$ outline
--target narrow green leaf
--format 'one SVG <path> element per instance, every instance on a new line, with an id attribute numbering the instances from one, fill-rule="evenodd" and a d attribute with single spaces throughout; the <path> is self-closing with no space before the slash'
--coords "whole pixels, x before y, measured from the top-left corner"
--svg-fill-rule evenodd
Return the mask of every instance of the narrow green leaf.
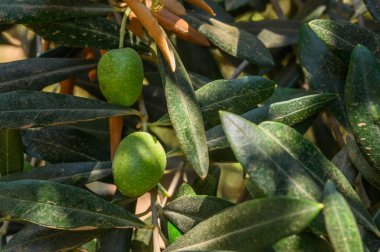
<path id="1" fill-rule="evenodd" d="M 351 51 L 353 50 L 356 45 L 361 44 L 365 46 L 371 50 L 378 57 L 380 57 L 380 47 L 378 46 L 380 42 L 380 36 L 373 32 L 365 28 L 358 25 L 355 25 L 349 22 L 338 21 L 324 20 L 314 20 L 308 24 L 309 26 L 315 33 L 329 48 L 335 54 L 340 58 L 348 65 L 350 58 Z"/>
<path id="2" fill-rule="evenodd" d="M 6 219 L 31 222 L 42 226 L 59 229 L 72 230 L 86 230 L 98 228 L 119 228 L 144 227 L 144 224 L 136 217 L 125 210 L 102 199 L 89 192 L 79 188 L 47 181 L 31 180 L 22 180 L 11 182 L 0 182 L 0 211 Z"/>
<path id="3" fill-rule="evenodd" d="M 380 2 L 376 0 L 364 0 L 364 2 L 368 10 L 371 14 L 375 21 L 376 20 L 379 24 L 380 22 Z"/>
<path id="4" fill-rule="evenodd" d="M 215 45 L 227 53 L 237 58 L 246 60 L 252 64 L 264 67 L 273 66 L 274 62 L 270 52 L 258 38 L 246 31 L 219 21 L 213 18 L 202 16 L 205 18 L 204 22 L 198 19 L 197 17 L 203 17 L 200 15 L 195 16 L 188 14 L 183 18 L 194 27 Z"/>
<path id="5" fill-rule="evenodd" d="M 30 179 L 37 180 L 49 180 L 54 182 L 67 184 L 72 185 L 82 185 L 102 179 L 108 177 L 112 176 L 112 164 L 109 162 L 82 162 L 78 163 L 73 163 L 59 164 L 51 165 L 51 164 L 41 167 L 34 168 L 28 172 L 24 172 L 16 173 L 0 178 L 0 182 L 10 182 L 20 180 Z"/>
<path id="6" fill-rule="evenodd" d="M 183 235 L 183 232 L 172 223 L 173 222 L 168 221 L 168 232 L 169 244 L 170 244 L 174 243 L 177 239 Z"/>
<path id="7" fill-rule="evenodd" d="M 278 242 L 272 247 L 272 251 L 277 252 L 329 252 L 333 252 L 333 250 L 327 241 L 320 237 L 312 233 L 305 233 L 307 232 L 297 235 L 293 235 L 283 239 Z"/>
<path id="8" fill-rule="evenodd" d="M 5 129 L 0 129 L 0 173 L 1 177 L 17 172 L 19 172 L 23 170 L 24 159 L 22 141 L 21 134 L 19 130 Z"/>
<path id="9" fill-rule="evenodd" d="M 367 231 L 364 233 L 363 240 L 363 241 L 366 247 L 365 246 L 365 251 L 372 252 L 378 252 L 378 251 L 380 247 L 380 238 L 372 233 Z M 378 210 L 374 216 L 374 220 L 377 226 L 380 227 L 380 210 Z"/>
<path id="10" fill-rule="evenodd" d="M 277 87 L 273 93 L 272 96 L 265 100 L 262 104 L 265 105 L 269 105 L 273 103 L 281 102 L 286 101 L 293 99 L 298 98 L 309 95 L 312 95 L 316 93 L 312 92 L 303 89 L 297 88 L 296 88 Z"/>
<path id="11" fill-rule="evenodd" d="M 294 158 L 284 146 L 272 139 L 271 135 L 258 126 L 246 120 L 239 116 L 225 112 L 221 112 L 221 119 L 224 130 L 229 143 L 237 159 L 243 167 L 249 176 L 247 184 L 247 188 L 254 198 L 260 197 L 283 196 L 287 196 L 319 201 L 322 197 L 321 187 L 314 180 L 308 171 L 309 168 Z"/>
<path id="12" fill-rule="evenodd" d="M 234 204 L 223 199 L 209 196 L 196 195 L 196 196 L 186 195 L 188 196 L 183 196 L 176 199 L 164 207 L 163 212 L 164 216 L 169 219 L 172 223 L 185 233 L 204 220 L 225 209 L 234 205 Z"/>
<path id="13" fill-rule="evenodd" d="M 169 116 L 172 123 L 181 149 L 192 166 L 200 177 L 206 177 L 207 175 L 209 163 L 209 158 L 207 148 L 207 142 L 202 115 L 196 96 L 187 73 L 177 53 L 175 51 L 176 69 L 173 73 L 160 52 L 158 54 L 159 66 L 167 102 Z"/>
<path id="14" fill-rule="evenodd" d="M 380 86 L 380 64 L 372 53 L 366 48 L 364 46 L 358 45 L 352 52 L 348 75 L 346 81 L 345 96 L 347 115 L 356 141 L 361 151 L 370 164 L 376 169 L 380 171 Z"/>
<path id="15" fill-rule="evenodd" d="M 354 217 L 348 204 L 344 198 L 336 189 L 333 182 L 329 180 L 326 183 L 324 189 L 324 198 L 323 203 L 325 207 L 324 207 L 323 211 L 326 225 L 329 237 L 336 252 L 359 252 L 364 251 L 362 242 L 359 230 Z"/>
<path id="16" fill-rule="evenodd" d="M 81 130 L 75 129 L 69 127 L 53 126 L 55 127 L 34 128 L 23 131 L 23 143 L 25 151 L 30 156 L 53 163 L 58 163 L 96 161 L 108 161 L 110 152 L 109 147 L 109 141 L 97 138 L 93 135 Z M 63 138 L 65 141 L 61 142 Z"/>
<path id="17" fill-rule="evenodd" d="M 108 4 L 97 3 L 87 0 L 68 0 L 64 1 L 48 0 L 2 0 L 0 7 L 2 11 L 0 14 L 0 23 L 13 24 L 42 23 L 49 23 L 65 19 L 69 19 L 79 17 L 104 16 L 114 11 Z"/>
<path id="18" fill-rule="evenodd" d="M 136 115 L 137 111 L 131 109 L 109 104 L 105 102 L 66 95 L 52 93 L 28 91 L 15 91 L 2 94 L 0 94 L 0 128 L 28 128 L 36 126 L 61 124 L 105 118 L 116 116 Z"/>
<path id="19" fill-rule="evenodd" d="M 79 59 L 49 58 L 36 58 L 34 59 L 29 59 L 0 64 L 0 93 L 3 93 L 18 90 L 33 90 L 38 91 L 47 86 L 66 79 L 77 74 L 83 73 L 96 68 L 97 63 L 94 61 Z"/>
<path id="20" fill-rule="evenodd" d="M 368 182 L 373 186 L 379 190 L 380 190 L 380 171 L 372 167 L 361 153 L 361 152 L 355 141 L 352 136 L 347 138 L 346 148 L 351 161 L 354 165 L 355 167 Z"/>
<path id="21" fill-rule="evenodd" d="M 236 113 L 242 113 L 254 107 L 268 98 L 272 95 L 276 88 L 276 84 L 272 81 L 259 76 L 248 76 L 237 79 L 229 80 L 216 80 L 209 83 L 196 90 L 195 93 L 199 103 L 202 112 L 204 123 L 219 121 L 219 116 L 218 114 L 219 110 L 224 110 Z M 155 123 L 152 125 L 157 125 L 166 126 L 171 125 L 168 115 L 165 115 Z"/>
<path id="22" fill-rule="evenodd" d="M 315 95 L 305 96 L 287 101 L 275 103 L 251 110 L 241 115 L 244 118 L 250 121 L 258 124 L 264 121 L 275 121 L 287 124 L 287 125 L 292 126 L 296 125 L 311 117 L 319 112 L 327 105 L 334 100 L 338 96 L 331 94 L 317 94 Z M 207 141 L 208 147 L 210 152 L 220 149 L 225 149 L 229 147 L 228 142 L 224 134 L 222 126 L 219 125 L 206 131 Z"/>
<path id="23" fill-rule="evenodd" d="M 45 227 L 41 227 L 36 225 L 29 224 L 20 230 L 2 249 L 3 252 L 12 252 L 21 251 L 25 252 L 46 251 L 62 251 L 66 250 L 73 249 L 108 231 L 99 229 L 87 231 L 77 231 L 55 230 L 50 229 Z"/>
<path id="24" fill-rule="evenodd" d="M 252 108 L 256 105 L 262 102 L 271 96 L 276 88 L 276 84 L 272 81 L 259 76 L 248 76 L 237 79 L 231 80 L 217 80 L 207 84 L 196 91 L 196 95 L 198 99 L 203 115 L 205 121 L 214 121 L 219 119 L 218 110 L 224 110 L 236 113 L 243 113 Z"/>
<path id="25" fill-rule="evenodd" d="M 119 48 L 119 28 L 117 24 L 110 21 L 105 18 L 97 17 L 93 17 L 89 18 L 78 18 L 56 23 L 28 24 L 27 27 L 42 37 L 49 41 L 55 42 L 64 45 L 76 47 L 89 47 L 107 50 Z M 148 51 L 150 49 L 142 43 L 138 38 L 133 37 L 132 33 L 128 31 L 125 36 L 124 45 L 126 47 L 132 47 L 138 50 Z"/>
<path id="26" fill-rule="evenodd" d="M 204 221 L 180 238 L 174 243 L 168 247 L 165 251 L 198 251 L 212 249 L 216 250 L 221 249 L 227 250 L 250 251 L 258 251 L 267 247 L 279 240 L 292 234 L 301 232 L 317 215 L 322 207 L 321 204 L 313 202 L 288 198 L 279 197 L 247 201 L 230 208 Z"/>
<path id="27" fill-rule="evenodd" d="M 340 170 L 344 175 L 353 187 L 355 184 L 358 173 L 356 169 L 352 163 L 348 153 L 346 145 L 337 153 L 331 161 L 336 167 L 340 169 Z"/>
<path id="28" fill-rule="evenodd" d="M 320 39 L 312 29 L 310 23 L 302 26 L 299 37 L 298 46 L 298 55 L 306 79 L 313 89 L 319 92 L 328 93 L 334 93 L 339 94 L 338 98 L 328 106 L 329 109 L 342 124 L 343 126 L 348 127 L 348 121 L 345 114 L 344 95 L 344 89 L 347 67 L 338 57 L 334 55 L 324 43 Z"/>
<path id="29" fill-rule="evenodd" d="M 222 121 L 226 134 L 230 134 L 229 141 L 235 154 L 247 171 L 251 171 L 252 175 L 253 188 L 251 188 L 255 193 L 259 193 L 266 189 L 267 193 L 276 194 L 277 188 L 290 187 L 281 193 L 297 196 L 304 195 L 318 199 L 325 182 L 330 179 L 336 183 L 339 192 L 343 194 L 350 205 L 359 222 L 368 229 L 378 234 L 379 232 L 371 217 L 355 191 L 347 180 L 337 167 L 332 164 L 314 145 L 305 139 L 297 131 L 286 125 L 275 122 L 267 122 L 261 123 L 259 127 L 236 115 L 224 111 L 222 117 Z M 277 182 L 278 176 L 274 177 L 270 175 L 272 170 L 266 169 L 267 165 L 273 163 L 277 166 L 271 165 L 272 169 L 276 167 L 281 170 L 291 170 L 295 167 L 303 168 L 319 187 L 312 186 L 309 178 L 309 187 L 303 186 L 298 186 L 298 183 L 291 186 L 290 182 L 283 184 Z M 271 183 L 254 180 L 256 173 L 267 177 Z M 299 178 L 298 174 L 293 172 L 285 173 L 289 177 L 288 180 Z M 264 167 L 261 172 L 257 172 L 257 167 Z M 262 190 L 257 190 L 256 185 L 261 185 Z M 305 182 L 306 177 L 300 181 L 301 185 Z"/>

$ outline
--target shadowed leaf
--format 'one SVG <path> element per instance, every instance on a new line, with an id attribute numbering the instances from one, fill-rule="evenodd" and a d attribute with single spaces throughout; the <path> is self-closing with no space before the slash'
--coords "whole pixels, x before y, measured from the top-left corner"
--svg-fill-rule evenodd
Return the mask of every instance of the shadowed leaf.
<path id="1" fill-rule="evenodd" d="M 119 228 L 144 227 L 144 224 L 136 217 L 125 210 L 102 199 L 89 192 L 79 188 L 47 181 L 31 180 L 22 180 L 11 182 L 0 182 L 0 211 L 11 220 L 25 221 L 48 227 L 59 229 L 71 230 L 75 229 L 84 230 L 99 228 Z"/>
<path id="2" fill-rule="evenodd" d="M 282 238 L 301 231 L 314 219 L 321 209 L 321 205 L 317 203 L 308 201 L 279 197 L 247 201 L 227 209 L 202 222 L 167 248 L 165 251 L 190 251 L 215 250 L 222 249 L 227 250 L 250 251 L 256 251 L 266 248 Z"/>
<path id="3" fill-rule="evenodd" d="M 92 69 L 96 69 L 97 63 L 93 61 L 78 59 L 48 58 L 36 58 L 34 59 L 29 59 L 0 64 L 0 93 L 3 93 L 18 90 L 31 90 L 38 91 L 47 86 L 66 79 L 80 73 L 84 73 Z"/>
<path id="4" fill-rule="evenodd" d="M 136 115 L 137 111 L 131 109 L 113 105 L 100 101 L 65 95 L 52 93 L 28 91 L 16 91 L 8 93 L 0 94 L 0 128 L 28 128 L 36 126 L 71 123 L 81 121 L 85 121 L 116 116 Z"/>

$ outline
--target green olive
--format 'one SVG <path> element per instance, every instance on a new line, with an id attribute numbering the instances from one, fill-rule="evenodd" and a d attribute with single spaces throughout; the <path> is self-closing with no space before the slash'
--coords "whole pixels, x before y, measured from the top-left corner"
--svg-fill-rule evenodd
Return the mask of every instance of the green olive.
<path id="1" fill-rule="evenodd" d="M 125 48 L 121 49 L 115 49 L 102 56 L 98 64 L 98 77 L 101 91 L 104 96 L 110 103 L 125 106 L 129 106 L 135 103 L 140 95 L 142 89 L 144 76 L 143 65 L 141 60 L 137 52 L 130 48 Z"/>
<path id="2" fill-rule="evenodd" d="M 137 197 L 154 188 L 160 180 L 164 172 L 166 165 L 166 154 L 164 149 L 157 139 L 148 133 L 142 132 L 137 132 L 127 136 L 127 137 L 122 140 L 115 154 L 112 166 L 113 175 L 115 184 L 122 194 L 129 197 Z"/>

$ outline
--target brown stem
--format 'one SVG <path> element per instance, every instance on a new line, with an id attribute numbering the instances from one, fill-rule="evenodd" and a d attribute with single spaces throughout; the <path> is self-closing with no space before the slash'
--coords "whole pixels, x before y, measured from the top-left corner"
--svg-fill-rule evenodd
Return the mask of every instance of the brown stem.
<path id="1" fill-rule="evenodd" d="M 112 161 L 119 145 L 122 139 L 122 135 L 123 127 L 124 124 L 123 117 L 113 117 L 109 118 L 109 122 L 110 142 L 110 155 Z"/>
<path id="2" fill-rule="evenodd" d="M 73 94 L 75 85 L 76 79 L 77 78 L 73 77 L 71 78 L 70 78 L 61 82 L 60 83 L 61 88 L 60 91 L 61 94 L 67 94 L 71 95 Z"/>

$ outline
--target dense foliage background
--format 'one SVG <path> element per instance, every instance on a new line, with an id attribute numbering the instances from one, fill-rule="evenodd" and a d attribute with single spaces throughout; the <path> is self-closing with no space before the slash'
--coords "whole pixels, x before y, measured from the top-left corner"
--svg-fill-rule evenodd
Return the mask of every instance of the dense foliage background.
<path id="1" fill-rule="evenodd" d="M 213 16 L 197 8 L 193 1 L 183 3 L 187 13 L 164 27 L 169 37 L 172 61 L 158 49 L 148 32 L 137 34 L 131 20 L 127 21 L 125 31 L 123 16 L 129 10 L 123 2 L 96 0 L 0 0 L 0 101 L 0 211 L 3 218 L 0 234 L 1 251 L 161 251 L 213 251 L 218 250 L 241 251 L 378 251 L 380 246 L 380 193 L 380 2 L 375 0 L 291 0 L 205 0 L 217 15 Z M 123 137 L 140 130 L 149 131 L 164 145 L 169 163 L 158 187 L 139 198 L 128 198 L 119 193 L 113 182 L 110 149 L 115 147 L 110 138 L 115 129 L 109 127 L 108 119 L 122 116 L 124 122 Z M 139 101 L 130 108 L 107 103 L 99 88 L 96 72 L 97 62 L 105 51 L 122 47 L 133 47 L 144 62 L 144 88 Z M 183 29 L 188 23 L 192 28 L 183 33 Z M 159 7 L 167 1 L 155 1 Z M 164 18 L 151 10 L 157 19 Z"/>

